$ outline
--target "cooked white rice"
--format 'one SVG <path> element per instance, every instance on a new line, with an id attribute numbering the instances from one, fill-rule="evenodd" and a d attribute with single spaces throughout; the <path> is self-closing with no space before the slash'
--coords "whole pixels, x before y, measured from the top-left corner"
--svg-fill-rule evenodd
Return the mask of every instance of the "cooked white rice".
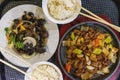
<path id="1" fill-rule="evenodd" d="M 58 80 L 60 77 L 59 73 L 56 71 L 56 69 L 49 65 L 44 65 L 46 64 L 42 65 L 41 65 L 37 67 L 38 68 L 34 70 L 31 75 L 35 78 L 37 79 L 35 80 Z M 39 72 L 38 70 L 39 68 Z"/>
<path id="2" fill-rule="evenodd" d="M 49 0 L 48 3 L 48 8 L 50 15 L 56 19 L 61 20 L 62 20 L 66 19 L 70 17 L 74 14 L 74 9 L 75 11 L 77 7 L 76 4 L 76 0 Z"/>

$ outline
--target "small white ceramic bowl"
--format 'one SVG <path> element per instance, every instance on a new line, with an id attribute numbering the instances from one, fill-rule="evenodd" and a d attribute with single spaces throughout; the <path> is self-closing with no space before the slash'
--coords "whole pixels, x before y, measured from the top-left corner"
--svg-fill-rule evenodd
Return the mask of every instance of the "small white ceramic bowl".
<path id="1" fill-rule="evenodd" d="M 44 70 L 45 71 L 44 69 L 45 67 L 45 64 L 48 68 L 49 66 L 51 69 L 52 70 L 52 67 L 58 74 L 59 76 L 60 77 L 56 80 L 63 80 L 63 77 L 61 72 L 59 68 L 54 64 L 50 62 L 41 61 L 43 62 L 38 62 L 34 64 L 33 64 L 32 68 L 30 68 L 32 67 L 28 68 L 27 73 L 29 75 L 33 75 L 33 71 L 34 73 L 35 74 L 36 73 L 36 75 L 39 76 L 41 75 L 39 71 L 40 70 L 41 72 L 41 69 Z M 47 71 L 49 72 L 47 73 L 51 72 L 50 75 L 52 75 L 53 75 L 53 73 L 54 71 L 49 71 L 48 70 L 49 68 L 46 69 Z M 23 80 L 30 80 L 29 77 L 25 75 L 25 79 Z M 42 67 L 42 68 L 40 68 L 40 66 L 42 66 L 44 65 L 44 68 Z M 39 80 L 43 80 L 42 76 Z M 37 68 L 37 72 L 35 72 L 35 69 Z M 54 74 L 54 77 L 55 77 L 56 74 Z M 34 76 L 31 77 L 36 78 Z M 47 75 L 48 75 L 50 74 L 46 74 Z M 37 78 L 36 80 L 38 80 Z M 46 80 L 46 79 L 45 78 L 45 80 Z"/>
<path id="2" fill-rule="evenodd" d="M 68 18 L 63 20 L 59 20 L 54 18 L 49 14 L 48 7 L 48 1 L 50 0 L 42 0 L 42 5 L 43 11 L 47 18 L 51 21 L 55 23 L 61 24 L 65 24 L 71 22 L 75 19 L 76 19 L 79 14 L 78 13 L 74 13 L 71 17 Z M 81 4 L 81 0 L 76 0 L 76 1 L 79 5 L 79 7 L 77 11 L 75 12 L 80 12 L 81 8 L 80 9 Z"/>

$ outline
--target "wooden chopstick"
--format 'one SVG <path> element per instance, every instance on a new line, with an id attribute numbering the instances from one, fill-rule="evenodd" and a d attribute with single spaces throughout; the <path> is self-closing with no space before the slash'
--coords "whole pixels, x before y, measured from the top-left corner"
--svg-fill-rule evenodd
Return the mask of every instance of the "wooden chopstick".
<path id="1" fill-rule="evenodd" d="M 24 63 L 29 65 L 29 68 L 30 66 L 33 70 L 34 69 L 33 65 L 32 65 L 28 62 L 22 59 L 14 54 L 13 54 L 9 51 L 4 49 L 4 48 L 0 46 L 0 50 L 1 50 L 11 55 L 11 56 L 16 57 L 16 58 Z M 37 67 L 36 70 L 45 75 L 45 76 L 49 76 L 54 79 L 56 79 L 54 77 L 49 74 L 48 75 L 42 72 L 41 71 L 41 69 L 40 71 Z"/>
<path id="2" fill-rule="evenodd" d="M 79 14 L 86 17 L 102 23 L 107 25 L 119 32 L 120 32 L 120 27 L 110 23 L 103 19 L 102 18 L 96 15 L 90 11 L 85 8 L 81 6 L 81 9 L 88 13 L 88 14 L 86 14 L 81 12 Z M 89 14 L 89 15 L 88 14 Z M 91 15 L 91 16 L 90 15 Z"/>
<path id="3" fill-rule="evenodd" d="M 24 71 L 18 68 L 7 62 L 1 59 L 0 58 L 0 62 L 1 62 L 8 66 L 12 68 L 25 75 L 28 77 L 29 77 L 30 80 L 35 80 L 35 78 L 34 78 L 28 74 Z"/>
<path id="4" fill-rule="evenodd" d="M 100 22 L 109 26 L 119 32 L 120 32 L 120 27 L 117 26 L 107 22 L 108 21 L 104 21 L 91 16 L 80 12 L 79 14 L 86 17 L 94 20 Z"/>
<path id="5" fill-rule="evenodd" d="M 95 17 L 108 23 L 109 24 L 111 24 L 113 26 L 120 27 L 115 25 L 114 25 L 108 22 L 102 18 L 98 16 L 90 11 L 83 7 L 80 8 L 85 11 L 94 17 Z"/>
<path id="6" fill-rule="evenodd" d="M 100 17 L 96 15 L 90 11 L 85 8 L 81 6 L 81 9 L 86 12 L 88 13 L 94 17 L 99 18 L 97 19 L 105 20 Z"/>

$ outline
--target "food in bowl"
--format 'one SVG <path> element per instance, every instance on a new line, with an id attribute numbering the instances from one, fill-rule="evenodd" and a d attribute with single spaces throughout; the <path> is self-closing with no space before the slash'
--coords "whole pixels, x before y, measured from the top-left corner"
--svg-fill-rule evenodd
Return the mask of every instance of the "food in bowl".
<path id="1" fill-rule="evenodd" d="M 21 55 L 25 58 L 30 58 L 30 56 L 32 56 L 34 54 L 40 53 L 44 53 L 46 50 L 46 46 L 47 40 L 49 35 L 47 30 L 46 29 L 44 25 L 46 23 L 45 19 L 35 17 L 33 13 L 31 12 L 27 12 L 25 11 L 23 15 L 21 16 L 23 17 L 18 18 L 13 20 L 13 24 L 9 27 L 5 28 L 6 33 L 6 37 L 8 41 L 8 47 L 13 49 L 15 51 Z"/>
<path id="2" fill-rule="evenodd" d="M 63 20 L 68 18 L 72 16 L 74 16 L 72 15 L 76 12 L 74 11 L 77 10 L 78 6 L 76 0 L 49 0 L 48 2 L 48 6 L 47 4 L 49 12 L 52 17 L 58 20 Z"/>
<path id="3" fill-rule="evenodd" d="M 91 26 L 92 23 L 88 24 L 90 25 L 81 25 L 77 27 L 72 29 L 68 34 L 65 38 L 64 36 L 61 46 L 62 46 L 62 49 L 60 49 L 63 53 L 61 54 L 66 53 L 61 57 L 66 58 L 65 61 L 64 61 L 60 63 L 64 64 L 64 68 L 68 74 L 72 75 L 78 78 L 74 78 L 77 80 L 83 79 L 84 80 L 88 79 L 92 79 L 96 77 L 96 76 L 105 75 L 109 73 L 110 73 L 110 67 L 114 64 L 116 64 L 117 57 L 119 49 L 114 43 L 113 45 L 113 36 L 105 31 L 106 30 L 101 31 L 99 30 L 100 28 L 97 29 L 96 26 L 101 27 L 103 26 L 94 25 Z"/>
<path id="4" fill-rule="evenodd" d="M 47 18 L 51 21 L 55 23 L 61 24 L 65 24 L 71 22 L 76 18 L 78 17 L 76 16 L 78 16 L 81 9 L 80 5 L 81 7 L 81 0 L 43 0 L 42 3 L 43 12 L 44 12 Z"/>
<path id="5" fill-rule="evenodd" d="M 34 66 L 33 64 L 34 68 L 29 68 L 27 72 L 27 73 L 33 77 L 34 78 L 36 79 L 34 80 L 63 80 L 62 74 L 58 67 L 53 64 L 54 63 L 46 62 L 37 62 L 39 63 L 35 63 Z M 29 80 L 27 76 L 25 76 L 25 80 Z"/>

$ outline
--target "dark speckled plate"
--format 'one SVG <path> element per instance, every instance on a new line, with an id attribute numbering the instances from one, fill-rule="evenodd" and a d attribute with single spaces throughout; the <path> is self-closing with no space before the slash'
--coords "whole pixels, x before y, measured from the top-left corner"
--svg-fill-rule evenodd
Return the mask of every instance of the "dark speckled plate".
<path id="1" fill-rule="evenodd" d="M 64 67 L 66 62 L 67 62 L 67 57 L 65 56 L 67 56 L 65 52 L 66 50 L 66 48 L 62 46 L 62 41 L 66 38 L 67 38 L 71 31 L 76 28 L 80 28 L 82 24 L 83 25 L 87 25 L 90 26 L 94 29 L 98 29 L 100 32 L 105 33 L 109 33 L 112 37 L 114 46 L 120 49 L 120 44 L 118 38 L 114 32 L 107 26 L 97 22 L 82 22 L 84 23 L 80 23 L 74 26 L 69 29 L 68 30 L 63 36 L 60 42 L 58 49 L 58 57 L 60 65 L 62 69 L 67 76 L 73 80 L 82 80 L 74 76 L 72 70 L 71 73 L 68 74 L 65 69 Z M 117 54 L 117 59 L 116 63 L 111 66 L 110 69 L 110 73 L 105 75 L 101 75 L 96 77 L 93 77 L 92 80 L 94 79 L 95 80 L 102 80 L 110 78 L 111 75 L 112 77 L 112 73 L 113 75 L 119 65 L 120 57 L 120 50 Z"/>

